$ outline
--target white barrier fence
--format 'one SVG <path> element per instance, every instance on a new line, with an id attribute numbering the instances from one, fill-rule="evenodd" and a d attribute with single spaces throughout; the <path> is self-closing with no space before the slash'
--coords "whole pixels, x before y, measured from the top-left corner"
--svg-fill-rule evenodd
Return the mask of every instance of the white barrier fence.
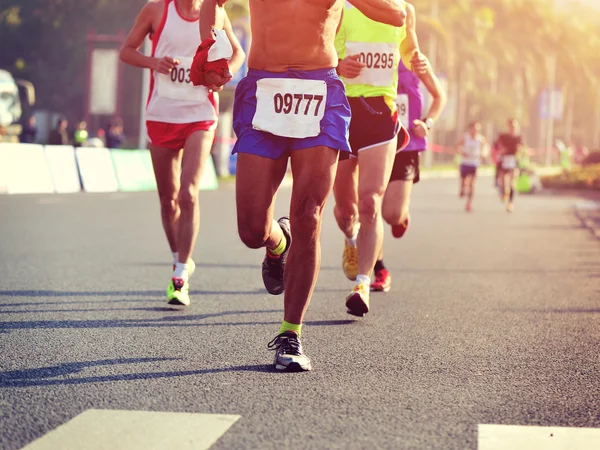
<path id="1" fill-rule="evenodd" d="M 146 191 L 156 189 L 149 150 L 111 150 L 104 148 L 74 148 L 70 146 L 46 146 L 31 144 L 0 143 L 0 194 L 38 194 L 88 192 Z M 200 185 L 201 190 L 217 189 L 218 183 L 212 158 L 208 158 L 207 165 L 204 170 Z"/>

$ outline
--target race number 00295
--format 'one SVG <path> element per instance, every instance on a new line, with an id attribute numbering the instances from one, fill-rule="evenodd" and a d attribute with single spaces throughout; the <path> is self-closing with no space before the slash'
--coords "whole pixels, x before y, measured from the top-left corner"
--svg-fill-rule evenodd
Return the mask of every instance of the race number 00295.
<path id="1" fill-rule="evenodd" d="M 359 55 L 359 62 L 366 65 L 367 68 L 381 69 L 392 68 L 394 63 L 394 53 L 381 53 L 361 52 Z"/>
<path id="2" fill-rule="evenodd" d="M 318 116 L 320 107 L 324 98 L 324 95 L 302 94 L 294 94 L 288 93 L 282 94 L 278 92 L 273 97 L 273 101 L 274 111 L 278 114 L 289 114 L 291 113 L 297 115 L 299 114 L 308 115 L 311 109 L 311 105 L 314 103 L 314 110 L 313 115 Z M 306 100 L 306 102 L 303 108 L 301 108 L 301 103 Z"/>

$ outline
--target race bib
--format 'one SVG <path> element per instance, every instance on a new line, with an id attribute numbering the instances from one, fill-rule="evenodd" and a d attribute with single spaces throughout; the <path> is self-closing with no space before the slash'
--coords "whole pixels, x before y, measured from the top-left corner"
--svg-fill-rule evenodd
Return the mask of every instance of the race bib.
<path id="1" fill-rule="evenodd" d="M 347 84 L 356 84 L 374 86 L 391 86 L 394 82 L 394 74 L 395 62 L 399 61 L 399 49 L 397 45 L 393 43 L 375 43 L 353 42 L 346 42 L 346 55 L 350 56 L 355 55 L 359 55 L 359 61 L 365 65 L 358 77 L 349 79 L 344 79 Z"/>
<path id="2" fill-rule="evenodd" d="M 192 64 L 193 58 L 189 57 L 175 57 L 179 60 L 179 64 L 173 68 L 169 74 L 158 74 L 157 81 L 157 94 L 162 97 L 174 100 L 182 100 L 199 102 L 203 102 L 208 99 L 206 86 L 195 86 L 191 83 L 190 76 L 190 69 Z"/>
<path id="3" fill-rule="evenodd" d="M 409 99 L 407 94 L 398 94 L 396 98 L 396 103 L 398 110 L 398 117 L 401 123 L 405 129 L 409 130 Z"/>
<path id="4" fill-rule="evenodd" d="M 502 168 L 506 170 L 514 169 L 517 167 L 517 163 L 516 156 L 514 155 L 504 155 L 502 158 Z"/>
<path id="5" fill-rule="evenodd" d="M 320 123 L 324 115 L 326 105 L 327 87 L 325 81 L 313 80 L 270 78 L 258 79 L 256 92 L 257 104 L 256 111 L 252 122 L 253 128 L 259 130 L 271 133 L 278 136 L 297 138 L 315 137 L 321 132 Z"/>

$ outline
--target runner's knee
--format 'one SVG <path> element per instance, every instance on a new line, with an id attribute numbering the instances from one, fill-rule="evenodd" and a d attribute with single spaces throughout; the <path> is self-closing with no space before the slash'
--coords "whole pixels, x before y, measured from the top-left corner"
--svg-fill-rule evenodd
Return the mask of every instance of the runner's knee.
<path id="1" fill-rule="evenodd" d="M 408 205 L 404 206 L 400 205 L 402 206 L 392 209 L 383 209 L 382 214 L 384 221 L 390 225 L 398 225 L 404 222 L 408 218 L 409 210 Z"/>
<path id="2" fill-rule="evenodd" d="M 258 220 L 255 218 L 244 218 L 238 217 L 238 232 L 241 240 L 248 248 L 257 249 L 265 246 L 265 244 L 269 237 L 270 233 L 269 225 L 263 220 Z"/>
<path id="3" fill-rule="evenodd" d="M 377 216 L 381 211 L 382 199 L 383 193 L 370 193 L 372 194 L 364 195 L 360 196 L 358 209 L 361 223 L 369 222 L 371 223 L 375 220 Z"/>
<path id="4" fill-rule="evenodd" d="M 198 201 L 198 193 L 197 187 L 190 186 L 187 188 L 182 188 L 179 193 L 178 198 L 179 208 L 187 210 L 192 209 L 197 205 Z"/>
<path id="5" fill-rule="evenodd" d="M 342 203 L 336 203 L 334 207 L 334 212 L 336 219 L 340 222 L 349 222 L 358 219 L 358 206 L 354 203 L 348 203 L 344 202 Z"/>
<path id="6" fill-rule="evenodd" d="M 164 195 L 160 197 L 161 212 L 162 210 L 163 215 L 166 215 L 170 217 L 174 217 L 176 215 L 179 208 L 179 203 L 177 197 L 170 195 Z"/>

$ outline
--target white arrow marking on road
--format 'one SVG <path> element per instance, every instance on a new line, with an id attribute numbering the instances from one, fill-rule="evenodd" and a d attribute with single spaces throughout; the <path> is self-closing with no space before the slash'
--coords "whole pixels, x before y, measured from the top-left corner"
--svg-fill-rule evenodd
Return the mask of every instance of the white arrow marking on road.
<path id="1" fill-rule="evenodd" d="M 523 426 L 501 425 L 480 425 L 478 427 L 478 450 L 530 450 L 534 449 L 553 450 L 583 450 L 600 449 L 600 429 L 586 428 Z"/>
<path id="2" fill-rule="evenodd" d="M 143 450 L 164 450 L 168 449 L 187 450 L 203 450 L 211 447 L 241 416 L 235 415 L 205 414 L 166 412 L 112 410 L 92 410 L 86 411 L 26 446 L 21 450 Z"/>

